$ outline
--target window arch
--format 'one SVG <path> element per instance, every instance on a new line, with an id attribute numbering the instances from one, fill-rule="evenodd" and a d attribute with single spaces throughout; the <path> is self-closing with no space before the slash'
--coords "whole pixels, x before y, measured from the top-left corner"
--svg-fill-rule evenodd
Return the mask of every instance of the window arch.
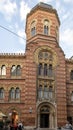
<path id="1" fill-rule="evenodd" d="M 31 24 L 31 36 L 34 36 L 36 33 L 36 21 L 34 20 Z"/>
<path id="2" fill-rule="evenodd" d="M 49 24 L 50 24 L 48 19 L 45 19 L 44 22 L 44 33 L 45 35 L 49 35 Z"/>
<path id="3" fill-rule="evenodd" d="M 9 95 L 10 99 L 15 99 L 15 89 L 12 87 L 10 90 Z"/>
<path id="4" fill-rule="evenodd" d="M 1 75 L 6 75 L 6 66 L 4 65 L 2 65 L 1 70 Z"/>
<path id="5" fill-rule="evenodd" d="M 20 89 L 17 87 L 15 91 L 15 97 L 16 99 L 20 99 Z"/>
<path id="6" fill-rule="evenodd" d="M 0 88 L 0 99 L 3 99 L 4 97 L 4 88 Z"/>
<path id="7" fill-rule="evenodd" d="M 19 64 L 16 68 L 16 75 L 19 76 L 21 75 L 21 66 Z"/>
<path id="8" fill-rule="evenodd" d="M 70 79 L 73 80 L 73 70 L 71 70 L 70 75 Z"/>
<path id="9" fill-rule="evenodd" d="M 16 76 L 16 66 L 14 64 L 11 69 L 11 76 Z"/>

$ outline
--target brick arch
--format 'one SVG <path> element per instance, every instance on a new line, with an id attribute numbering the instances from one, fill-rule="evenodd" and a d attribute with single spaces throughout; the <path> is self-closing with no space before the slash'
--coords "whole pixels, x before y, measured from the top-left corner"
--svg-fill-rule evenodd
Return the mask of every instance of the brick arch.
<path id="1" fill-rule="evenodd" d="M 18 107 L 14 105 L 15 106 L 12 106 L 8 107 L 5 113 L 8 115 L 8 114 L 12 112 L 12 110 L 16 110 L 18 113 L 20 117 L 21 113 L 21 110 L 18 108 L 20 107 Z"/>
<path id="2" fill-rule="evenodd" d="M 34 61 L 37 65 L 39 61 L 38 60 L 38 56 L 39 52 L 43 50 L 47 50 L 47 51 L 52 53 L 53 57 L 53 67 L 57 66 L 59 63 L 57 62 L 59 62 L 57 53 L 50 47 L 45 45 L 46 46 L 39 47 L 35 50 L 34 55 Z"/>
<path id="3" fill-rule="evenodd" d="M 56 108 L 55 104 L 54 104 L 47 102 L 41 102 L 37 107 L 37 127 L 41 127 L 41 113 L 40 112 L 41 108 L 42 108 L 46 106 L 48 106 L 46 107 L 50 110 L 49 111 L 47 114 L 49 115 L 49 127 L 47 128 L 56 128 L 57 121 L 57 117 Z"/>
<path id="4" fill-rule="evenodd" d="M 51 111 L 52 109 L 54 113 L 56 110 L 55 106 L 56 107 L 54 104 L 53 104 L 49 102 L 42 102 L 38 104 L 37 109 L 37 113 L 41 112 L 40 111 L 40 108 L 45 105 L 46 105 L 51 108 Z"/>

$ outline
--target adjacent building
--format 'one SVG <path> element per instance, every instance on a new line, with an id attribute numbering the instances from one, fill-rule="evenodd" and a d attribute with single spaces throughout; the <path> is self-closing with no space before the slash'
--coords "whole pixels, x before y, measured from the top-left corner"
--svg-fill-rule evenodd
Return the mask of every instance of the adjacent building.
<path id="1" fill-rule="evenodd" d="M 59 43 L 59 32 L 60 22 L 56 9 L 55 9 L 50 5 L 48 5 L 44 3 L 39 3 L 33 8 L 31 10 L 29 14 L 27 14 L 26 23 L 26 30 L 25 28 L 26 36 L 26 49 L 24 54 L 17 54 L 13 53 L 13 54 L 6 53 L 2 54 L 0 52 L 0 110 L 3 114 L 7 115 L 9 120 L 13 123 L 17 123 L 20 119 L 24 124 L 26 129 L 32 129 L 38 128 L 42 130 L 43 128 L 52 129 L 65 125 L 66 121 L 69 120 L 73 125 L 73 57 L 69 58 L 71 59 L 66 59 L 63 51 Z"/>

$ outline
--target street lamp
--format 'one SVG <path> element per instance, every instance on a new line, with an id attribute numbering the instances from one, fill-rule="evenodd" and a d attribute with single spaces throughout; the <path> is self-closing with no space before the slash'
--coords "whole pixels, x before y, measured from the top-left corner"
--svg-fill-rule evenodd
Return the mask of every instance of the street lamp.
<path id="1" fill-rule="evenodd" d="M 32 113 L 32 107 L 29 108 L 29 113 Z"/>

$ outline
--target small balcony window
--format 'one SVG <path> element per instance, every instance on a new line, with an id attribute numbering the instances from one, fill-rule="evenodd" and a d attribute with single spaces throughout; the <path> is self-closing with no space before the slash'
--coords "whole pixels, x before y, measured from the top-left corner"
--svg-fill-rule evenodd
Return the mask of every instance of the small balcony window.
<path id="1" fill-rule="evenodd" d="M 48 99 L 48 88 L 46 84 L 44 87 L 44 98 L 47 99 Z"/>
<path id="2" fill-rule="evenodd" d="M 52 86 L 49 86 L 49 98 L 52 99 L 53 97 L 53 91 Z"/>

